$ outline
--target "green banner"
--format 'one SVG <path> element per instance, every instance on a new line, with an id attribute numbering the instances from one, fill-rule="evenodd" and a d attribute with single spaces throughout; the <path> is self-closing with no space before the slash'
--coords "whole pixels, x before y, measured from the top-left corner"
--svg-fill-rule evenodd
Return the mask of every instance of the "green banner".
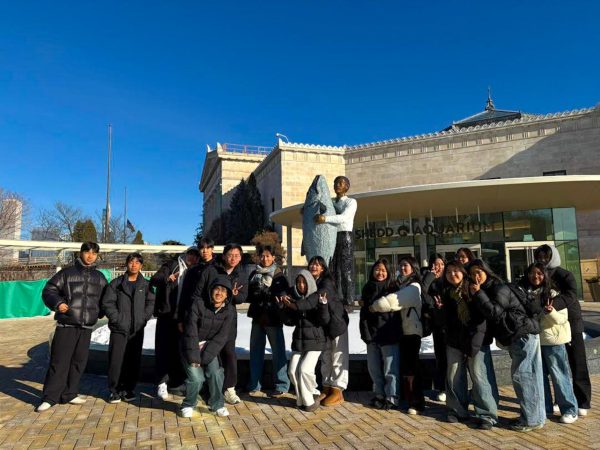
<path id="1" fill-rule="evenodd" d="M 30 317 L 50 314 L 50 310 L 44 305 L 41 295 L 47 279 L 32 281 L 20 281 L 0 282 L 0 319 L 8 318 Z"/>
<path id="2" fill-rule="evenodd" d="M 41 295 L 48 278 L 34 281 L 14 281 L 0 282 L 0 319 L 9 318 L 15 318 L 41 316 L 49 314 L 50 310 L 44 305 Z M 111 281 L 111 271 L 107 269 L 98 270 L 104 275 L 109 282 Z"/>

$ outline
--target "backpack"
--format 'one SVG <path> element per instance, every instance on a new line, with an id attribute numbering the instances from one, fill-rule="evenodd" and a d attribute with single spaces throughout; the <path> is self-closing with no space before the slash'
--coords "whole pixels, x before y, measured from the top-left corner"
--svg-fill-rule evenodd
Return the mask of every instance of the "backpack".
<path id="1" fill-rule="evenodd" d="M 430 304 L 426 299 L 426 295 L 421 290 L 421 313 L 419 314 L 415 307 L 410 307 L 407 315 L 413 312 L 417 315 L 422 325 L 422 337 L 426 337 L 432 334 L 434 322 L 433 317 L 433 310 Z"/>

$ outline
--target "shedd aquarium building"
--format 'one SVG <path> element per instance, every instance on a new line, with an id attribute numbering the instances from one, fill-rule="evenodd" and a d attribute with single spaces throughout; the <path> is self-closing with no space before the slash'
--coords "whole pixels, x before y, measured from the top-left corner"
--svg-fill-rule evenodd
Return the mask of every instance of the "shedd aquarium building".
<path id="1" fill-rule="evenodd" d="M 207 152 L 199 188 L 204 194 L 204 224 L 207 231 L 227 209 L 234 191 L 241 178 L 254 174 L 264 207 L 287 249 L 287 264 L 298 268 L 307 264 L 300 252 L 302 239 L 300 210 L 308 188 L 316 175 L 324 175 L 331 186 L 336 175 L 346 175 L 351 181 L 350 196 L 357 200 L 358 208 L 354 224 L 356 292 L 360 292 L 370 266 L 379 257 L 389 258 L 395 270 L 402 255 L 413 255 L 424 265 L 432 252 L 450 257 L 461 247 L 468 247 L 488 262 L 498 274 L 510 280 L 517 280 L 533 260 L 533 249 L 544 243 L 554 244 L 559 250 L 563 266 L 575 274 L 582 295 L 581 260 L 600 258 L 600 106 L 558 113 L 536 114 L 497 109 L 489 97 L 483 111 L 455 122 L 443 130 L 427 134 L 348 146 L 333 146 L 286 142 L 280 138 L 273 148 L 218 144 Z"/>

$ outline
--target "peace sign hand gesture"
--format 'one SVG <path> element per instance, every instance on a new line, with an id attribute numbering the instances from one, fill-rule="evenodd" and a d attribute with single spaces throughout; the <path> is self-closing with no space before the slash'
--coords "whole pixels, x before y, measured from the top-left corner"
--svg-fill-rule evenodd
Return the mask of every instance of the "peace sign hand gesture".
<path id="1" fill-rule="evenodd" d="M 319 294 L 319 302 L 322 304 L 327 304 L 328 300 L 327 299 L 327 293 L 325 292 Z"/>
<path id="2" fill-rule="evenodd" d="M 239 293 L 239 292 L 243 287 L 243 285 L 240 285 L 238 286 L 237 282 L 235 282 L 232 288 L 232 292 L 233 296 L 237 296 Z"/>

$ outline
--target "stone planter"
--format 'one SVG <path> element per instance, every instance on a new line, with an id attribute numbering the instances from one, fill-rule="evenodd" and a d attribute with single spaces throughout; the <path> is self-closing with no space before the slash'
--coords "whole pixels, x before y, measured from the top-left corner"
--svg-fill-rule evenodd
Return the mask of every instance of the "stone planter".
<path id="1" fill-rule="evenodd" d="M 592 281 L 586 280 L 592 296 L 593 302 L 600 302 L 600 281 Z"/>

